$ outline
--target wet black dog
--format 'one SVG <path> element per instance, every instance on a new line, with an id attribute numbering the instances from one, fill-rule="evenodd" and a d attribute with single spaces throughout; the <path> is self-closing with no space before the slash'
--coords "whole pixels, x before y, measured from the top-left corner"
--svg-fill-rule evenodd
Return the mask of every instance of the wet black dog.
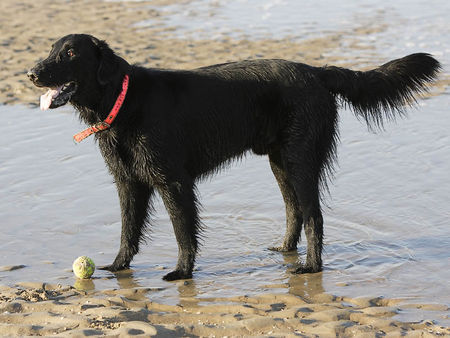
<path id="1" fill-rule="evenodd" d="M 127 268 L 138 249 L 146 228 L 151 199 L 156 189 L 161 196 L 172 221 L 179 249 L 179 258 L 175 270 L 167 274 L 165 280 L 191 278 L 202 226 L 198 213 L 199 203 L 196 197 L 196 182 L 249 151 L 259 155 L 268 155 L 272 169 L 280 187 L 286 206 L 287 229 L 283 244 L 274 250 L 283 251 L 296 250 L 303 223 L 307 240 L 307 261 L 296 272 L 316 272 L 321 270 L 323 223 L 320 204 L 320 194 L 334 159 L 337 137 L 338 106 L 341 100 L 349 103 L 358 117 L 362 117 L 371 126 L 380 126 L 384 120 L 403 114 L 403 107 L 414 101 L 413 94 L 423 91 L 427 83 L 435 80 L 440 64 L 428 54 L 414 54 L 387 63 L 371 71 L 361 72 L 330 66 L 317 67 L 281 60 L 257 60 L 215 65 L 190 71 L 150 69 L 130 65 L 111 50 L 106 43 L 88 35 L 68 35 L 56 42 L 47 58 L 35 66 L 28 74 L 36 86 L 51 88 L 41 101 L 41 108 L 55 108 L 69 102 L 79 111 L 82 120 L 91 125 L 99 123 L 107 117 L 121 91 L 124 76 L 129 75 L 129 87 L 122 107 L 110 128 L 95 134 L 104 158 L 117 186 L 122 214 L 122 231 L 120 249 L 114 262 L 105 269 L 115 271 Z"/>

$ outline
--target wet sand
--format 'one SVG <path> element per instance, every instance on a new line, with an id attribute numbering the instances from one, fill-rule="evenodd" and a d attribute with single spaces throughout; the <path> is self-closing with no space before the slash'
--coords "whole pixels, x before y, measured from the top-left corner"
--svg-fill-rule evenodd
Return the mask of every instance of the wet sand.
<path id="1" fill-rule="evenodd" d="M 0 331 L 2 335 L 88 336 L 96 335 L 119 336 L 242 336 L 269 335 L 273 337 L 298 336 L 349 337 L 354 336 L 375 337 L 384 336 L 396 337 L 402 335 L 417 337 L 426 337 L 450 335 L 450 329 L 436 325 L 430 320 L 413 323 L 404 323 L 392 318 L 401 310 L 397 306 L 398 301 L 379 298 L 360 298 L 338 297 L 323 293 L 318 294 L 311 298 L 301 297 L 289 294 L 275 294 L 269 293 L 254 297 L 243 296 L 230 298 L 217 298 L 205 299 L 199 304 L 199 299 L 186 297 L 177 305 L 168 305 L 151 302 L 151 288 L 143 288 L 108 290 L 97 292 L 85 292 L 70 286 L 53 285 L 36 283 L 20 283 L 15 287 L 0 287 Z M 77 282 L 75 286 L 89 288 L 90 281 Z M 189 285 L 187 281 L 180 283 L 181 287 Z"/>
<path id="2" fill-rule="evenodd" d="M 22 282 L 12 287 L 6 286 L 0 287 L 0 335 L 116 335 L 162 335 L 213 336 L 260 335 L 283 336 L 303 335 L 310 336 L 397 336 L 405 334 L 419 336 L 450 335 L 450 329 L 435 325 L 430 319 L 414 323 L 401 322 L 392 318 L 407 308 L 400 309 L 396 299 L 338 297 L 320 292 L 310 297 L 269 293 L 260 296 L 204 299 L 184 297 L 177 306 L 151 302 L 151 288 L 137 288 L 83 292 L 73 287 Z M 190 68 L 216 63 L 251 58 L 285 58 L 315 65 L 334 64 L 362 69 L 368 68 L 368 60 L 378 60 L 374 65 L 387 61 L 368 50 L 351 60 L 343 60 L 336 55 L 343 42 L 339 32 L 300 42 L 291 39 L 250 41 L 227 38 L 220 40 L 186 40 L 174 38 L 171 27 L 165 28 L 159 25 L 162 15 L 157 7 L 172 1 L 151 1 L 152 9 L 146 8 L 146 2 L 132 2 L 126 3 L 94 1 L 20 1 L 5 0 L 0 3 L 0 104 L 36 104 L 43 90 L 32 86 L 26 77 L 26 71 L 38 60 L 45 57 L 55 39 L 72 32 L 86 32 L 108 41 L 111 47 L 130 62 L 153 67 Z M 356 35 L 384 29 L 384 24 L 374 24 L 366 28 L 353 31 Z M 440 305 L 410 305 L 410 307 L 441 311 L 447 311 Z M 448 74 L 441 78 L 435 91 L 442 91 L 450 83 Z M 135 23 L 153 18 L 154 24 L 144 27 L 136 27 Z M 8 272 L 21 267 L 11 266 L 2 268 Z M 89 285 L 74 285 L 82 289 L 89 289 Z M 359 49 L 355 39 L 354 49 Z M 182 288 L 185 282 L 179 282 Z"/>

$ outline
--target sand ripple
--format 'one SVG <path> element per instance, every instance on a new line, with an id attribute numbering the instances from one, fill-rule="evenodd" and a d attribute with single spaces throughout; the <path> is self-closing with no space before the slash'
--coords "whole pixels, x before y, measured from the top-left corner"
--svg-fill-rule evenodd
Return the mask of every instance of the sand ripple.
<path id="1" fill-rule="evenodd" d="M 450 329 L 438 326 L 429 320 L 417 322 L 402 322 L 392 318 L 403 310 L 397 306 L 398 301 L 378 298 L 360 298 L 338 297 L 324 293 L 316 295 L 310 299 L 289 294 L 267 294 L 253 297 L 213 298 L 202 300 L 202 305 L 198 305 L 198 299 L 184 299 L 183 303 L 188 305 L 169 305 L 151 302 L 151 289 L 141 288 L 86 292 L 67 286 L 36 283 L 22 283 L 14 287 L 0 287 L 0 332 L 4 335 L 19 335 L 86 336 L 95 335 L 122 336 L 135 335 L 148 336 L 159 335 L 182 336 L 234 336 L 253 335 L 290 336 L 338 336 L 347 337 L 364 335 L 368 337 L 409 335 L 421 337 L 450 335 Z"/>

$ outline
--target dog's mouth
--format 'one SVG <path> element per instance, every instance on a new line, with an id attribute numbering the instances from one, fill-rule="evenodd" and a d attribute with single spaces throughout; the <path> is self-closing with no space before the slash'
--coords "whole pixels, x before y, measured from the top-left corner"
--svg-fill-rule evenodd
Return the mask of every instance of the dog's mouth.
<path id="1" fill-rule="evenodd" d="M 41 110 L 53 109 L 64 105 L 68 102 L 77 89 L 77 86 L 75 82 L 70 82 L 54 88 L 50 88 L 47 92 L 40 97 L 40 106 Z"/>

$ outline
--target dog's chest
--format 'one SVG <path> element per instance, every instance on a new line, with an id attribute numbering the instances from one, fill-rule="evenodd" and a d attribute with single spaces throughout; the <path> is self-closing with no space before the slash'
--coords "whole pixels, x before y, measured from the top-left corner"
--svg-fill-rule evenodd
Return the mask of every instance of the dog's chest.
<path id="1" fill-rule="evenodd" d="M 137 180 L 152 184 L 160 180 L 162 171 L 161 162 L 159 154 L 153 150 L 145 136 L 141 135 L 132 135 L 132 137 L 111 139 L 109 138 L 99 138 L 99 144 L 101 152 L 108 167 L 112 175 L 116 178 Z"/>

